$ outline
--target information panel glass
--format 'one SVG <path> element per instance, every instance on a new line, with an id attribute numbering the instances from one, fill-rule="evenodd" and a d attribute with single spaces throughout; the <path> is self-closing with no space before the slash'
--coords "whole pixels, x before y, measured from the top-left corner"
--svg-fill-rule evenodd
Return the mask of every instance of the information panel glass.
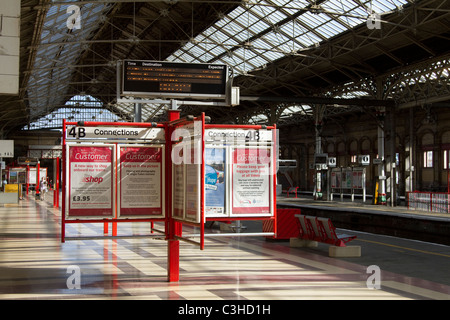
<path id="1" fill-rule="evenodd" d="M 232 215 L 244 214 L 257 215 L 270 215 L 272 211 L 271 206 L 272 182 L 271 153 L 270 148 L 249 148 L 234 148 L 232 155 Z"/>
<path id="2" fill-rule="evenodd" d="M 86 145 L 68 145 L 68 159 L 67 163 L 68 181 L 68 186 L 67 199 L 68 205 L 67 218 L 82 217 L 94 218 L 103 217 L 113 217 L 114 211 L 114 197 L 115 187 L 113 182 L 114 178 L 114 162 L 115 145 L 90 146 Z"/>
<path id="3" fill-rule="evenodd" d="M 119 181 L 118 185 L 119 191 L 119 209 L 118 216 L 123 218 L 126 217 L 148 217 L 163 216 L 163 209 L 164 171 L 163 166 L 164 160 L 164 151 L 163 147 L 134 146 L 120 146 L 119 157 Z"/>

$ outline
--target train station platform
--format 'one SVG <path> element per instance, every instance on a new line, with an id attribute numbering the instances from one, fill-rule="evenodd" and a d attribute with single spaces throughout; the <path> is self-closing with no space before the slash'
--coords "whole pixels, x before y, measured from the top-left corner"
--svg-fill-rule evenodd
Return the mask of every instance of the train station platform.
<path id="1" fill-rule="evenodd" d="M 363 203 L 360 199 L 352 202 L 347 199 L 343 201 L 339 200 L 332 201 L 314 200 L 312 196 L 302 195 L 297 198 L 289 198 L 282 196 L 277 196 L 277 206 L 280 208 L 301 208 L 302 214 L 330 218 L 336 227 L 398 237 L 450 245 L 450 214 L 444 213 L 410 210 L 405 206 L 399 206 L 373 205 L 368 202 Z"/>
<path id="2" fill-rule="evenodd" d="M 141 238 L 69 241 L 65 243 L 60 242 L 61 211 L 52 207 L 51 196 L 47 195 L 47 201 L 40 201 L 28 194 L 18 205 L 6 205 L 0 208 L 0 300 L 52 299 L 116 299 L 187 300 L 312 300 L 329 299 L 347 300 L 450 299 L 450 247 L 442 245 L 354 231 L 359 237 L 353 241 L 362 246 L 362 256 L 358 258 L 328 258 L 326 244 L 315 248 L 291 248 L 287 241 L 268 241 L 262 237 L 247 237 L 207 238 L 204 251 L 188 243 L 180 243 L 180 281 L 176 283 L 167 283 L 167 241 Z M 66 230 L 68 235 L 103 235 L 102 224 L 70 224 Z M 149 223 L 125 223 L 118 226 L 118 234 L 141 234 L 149 230 Z M 379 266 L 380 289 L 374 288 L 370 279 L 376 275 L 369 266 Z M 79 288 L 73 287 L 72 277 L 79 269 Z M 248 228 L 258 228 L 261 226 L 248 224 Z M 217 313 L 224 312 L 223 308 L 212 311 Z"/>

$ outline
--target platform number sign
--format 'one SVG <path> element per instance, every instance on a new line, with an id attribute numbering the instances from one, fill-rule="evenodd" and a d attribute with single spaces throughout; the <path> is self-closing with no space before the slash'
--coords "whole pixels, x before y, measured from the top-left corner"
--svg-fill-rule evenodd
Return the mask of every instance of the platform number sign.
<path id="1" fill-rule="evenodd" d="M 370 155 L 359 155 L 358 158 L 358 162 L 362 165 L 370 165 Z"/>
<path id="2" fill-rule="evenodd" d="M 328 160 L 328 166 L 332 168 L 335 168 L 337 164 L 336 157 L 329 157 Z"/>
<path id="3" fill-rule="evenodd" d="M 84 138 L 86 135 L 86 129 L 83 127 L 74 127 L 76 126 L 72 127 L 67 132 L 67 137 L 76 138 Z"/>

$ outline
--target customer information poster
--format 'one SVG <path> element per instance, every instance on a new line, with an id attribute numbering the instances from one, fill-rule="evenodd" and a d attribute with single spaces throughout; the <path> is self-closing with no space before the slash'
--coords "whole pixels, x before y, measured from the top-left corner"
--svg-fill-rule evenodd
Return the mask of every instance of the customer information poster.
<path id="1" fill-rule="evenodd" d="M 78 217 L 82 216 L 89 217 L 111 217 L 113 214 L 113 194 L 114 190 L 113 179 L 113 159 L 114 151 L 113 146 L 69 146 L 69 200 L 69 210 L 68 217 Z"/>
<path id="2" fill-rule="evenodd" d="M 262 148 L 237 148 L 233 150 L 232 159 L 232 198 L 232 214 L 270 214 L 270 192 L 271 188 L 270 181 L 270 149 Z"/>
<path id="3" fill-rule="evenodd" d="M 126 147 L 122 146 L 120 149 L 120 171 L 119 176 L 120 196 L 119 217 L 132 216 L 140 216 L 138 217 L 161 215 L 163 214 L 162 205 L 162 198 L 163 182 L 162 177 L 163 149 L 152 147 Z"/>

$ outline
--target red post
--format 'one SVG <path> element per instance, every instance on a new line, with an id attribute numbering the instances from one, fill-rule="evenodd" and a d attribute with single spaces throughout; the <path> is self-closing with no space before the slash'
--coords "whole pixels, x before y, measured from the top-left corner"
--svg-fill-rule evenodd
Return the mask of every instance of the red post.
<path id="1" fill-rule="evenodd" d="M 204 251 L 204 229 L 205 213 L 205 209 L 203 204 L 205 203 L 205 138 L 204 140 L 205 132 L 205 113 L 202 113 L 201 117 L 202 123 L 202 130 L 201 153 L 201 181 L 200 186 L 201 190 L 200 205 L 200 234 L 201 232 L 200 239 L 200 249 Z"/>
<path id="2" fill-rule="evenodd" d="M 65 224 L 66 204 L 66 198 L 65 200 L 66 194 L 66 161 L 65 163 L 66 155 L 66 121 L 67 120 L 63 119 L 63 124 L 62 145 L 62 178 L 62 201 L 61 222 L 61 242 L 64 243 L 65 241 Z"/>
<path id="3" fill-rule="evenodd" d="M 56 191 L 55 189 L 56 195 L 56 208 L 59 208 L 59 197 L 60 179 L 60 159 L 61 158 L 57 157 L 56 164 L 56 181 L 55 185 Z"/>
<path id="4" fill-rule="evenodd" d="M 274 125 L 272 139 L 273 139 L 272 154 L 272 166 L 273 170 L 272 174 L 273 184 L 272 188 L 273 188 L 272 192 L 273 196 L 273 226 L 274 238 L 278 237 L 277 236 L 277 230 L 278 226 L 277 221 L 276 192 L 277 172 L 278 161 L 277 161 L 279 156 L 278 149 L 276 125 Z M 296 199 L 297 197 L 297 189 L 295 189 L 296 195 Z"/>
<path id="5" fill-rule="evenodd" d="M 53 206 L 54 208 L 58 208 L 59 206 L 59 187 L 58 183 L 59 177 L 59 157 L 57 157 L 55 161 L 56 169 L 55 183 L 55 187 L 53 191 Z"/>
<path id="6" fill-rule="evenodd" d="M 29 189 L 29 165 L 27 165 L 26 170 L 26 193 L 28 197 Z"/>
<path id="7" fill-rule="evenodd" d="M 168 243 L 168 260 L 167 264 L 168 268 L 168 282 L 179 282 L 179 240 L 176 240 L 175 236 L 180 236 L 182 232 L 181 224 L 172 219 L 172 162 L 171 155 L 172 145 L 171 136 L 173 131 L 171 127 L 167 125 L 166 136 L 166 155 L 165 159 L 166 175 L 166 218 L 166 226 L 167 230 L 166 231 Z M 169 122 L 180 118 L 180 111 L 172 110 L 168 111 Z"/>
<path id="8" fill-rule="evenodd" d="M 36 179 L 36 183 L 35 190 L 36 196 L 40 196 L 40 161 L 37 162 L 36 171 L 36 175 L 37 173 Z"/>

